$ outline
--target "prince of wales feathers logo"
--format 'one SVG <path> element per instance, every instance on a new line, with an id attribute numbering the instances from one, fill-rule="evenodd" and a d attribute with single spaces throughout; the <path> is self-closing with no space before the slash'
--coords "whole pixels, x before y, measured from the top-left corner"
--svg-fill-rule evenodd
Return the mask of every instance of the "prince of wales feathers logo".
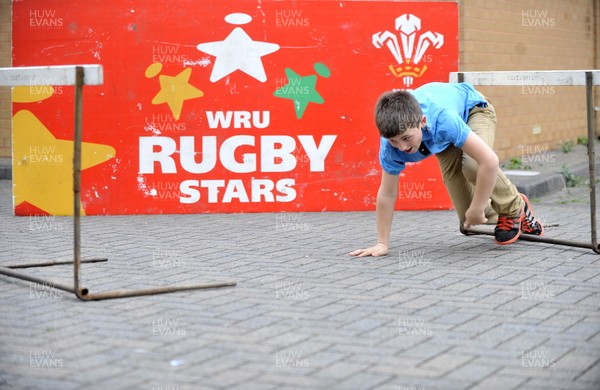
<path id="1" fill-rule="evenodd" d="M 392 64 L 389 67 L 394 76 L 401 77 L 406 88 L 409 88 L 413 83 L 415 77 L 421 77 L 427 69 L 427 66 L 421 62 L 424 58 L 425 53 L 431 44 L 436 49 L 442 48 L 444 41 L 444 36 L 436 32 L 427 31 L 419 35 L 415 49 L 415 41 L 417 38 L 417 34 L 421 29 L 421 19 L 414 15 L 410 14 L 404 14 L 395 19 L 395 29 L 400 33 L 397 35 L 389 31 L 384 31 L 373 34 L 372 39 L 373 45 L 378 49 L 386 46 L 397 61 L 397 65 Z M 398 37 L 400 37 L 401 45 L 399 44 Z"/>

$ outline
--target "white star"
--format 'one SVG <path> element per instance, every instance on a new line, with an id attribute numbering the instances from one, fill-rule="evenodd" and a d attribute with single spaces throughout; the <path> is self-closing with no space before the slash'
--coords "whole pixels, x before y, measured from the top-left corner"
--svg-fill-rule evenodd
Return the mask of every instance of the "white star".
<path id="1" fill-rule="evenodd" d="M 242 28 L 236 27 L 224 40 L 198 44 L 196 49 L 216 57 L 215 63 L 210 78 L 210 82 L 215 82 L 239 69 L 260 82 L 265 82 L 267 79 L 262 62 L 261 57 L 277 51 L 281 47 L 277 44 L 257 41 L 253 41 Z"/>

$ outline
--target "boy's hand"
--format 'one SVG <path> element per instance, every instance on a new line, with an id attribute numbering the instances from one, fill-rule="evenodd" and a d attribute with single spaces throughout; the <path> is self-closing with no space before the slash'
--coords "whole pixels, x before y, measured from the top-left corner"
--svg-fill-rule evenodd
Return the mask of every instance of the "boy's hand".
<path id="1" fill-rule="evenodd" d="M 354 256 L 361 257 L 372 256 L 376 257 L 380 256 L 384 256 L 388 254 L 388 246 L 382 243 L 378 243 L 374 246 L 369 248 L 363 249 L 359 249 L 349 253 L 349 255 Z"/>
<path id="2" fill-rule="evenodd" d="M 468 229 L 472 226 L 478 225 L 487 222 L 485 215 L 484 209 L 478 209 L 471 207 L 465 212 L 465 220 L 464 227 Z"/>

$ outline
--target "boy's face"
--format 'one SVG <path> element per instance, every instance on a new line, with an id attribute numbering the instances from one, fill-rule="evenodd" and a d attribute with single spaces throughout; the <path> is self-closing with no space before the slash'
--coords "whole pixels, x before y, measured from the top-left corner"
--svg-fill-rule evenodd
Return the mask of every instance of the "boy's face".
<path id="1" fill-rule="evenodd" d="M 422 127 L 426 125 L 425 115 L 422 120 L 418 127 L 409 128 L 405 132 L 394 137 L 388 139 L 388 141 L 393 147 L 397 148 L 406 153 L 411 154 L 417 152 L 422 140 Z"/>

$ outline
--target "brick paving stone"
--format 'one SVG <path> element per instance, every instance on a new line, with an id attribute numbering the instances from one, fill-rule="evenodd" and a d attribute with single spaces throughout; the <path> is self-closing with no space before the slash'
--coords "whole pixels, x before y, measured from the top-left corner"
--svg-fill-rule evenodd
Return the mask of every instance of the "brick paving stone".
<path id="1" fill-rule="evenodd" d="M 284 368 L 277 373 L 272 373 L 260 375 L 255 379 L 268 383 L 278 384 L 282 388 L 286 388 L 289 386 L 297 386 L 300 388 L 318 388 L 322 382 L 322 379 L 317 378 L 303 374 L 301 368 Z"/>
<path id="2" fill-rule="evenodd" d="M 306 358 L 311 366 L 315 368 L 324 368 L 333 364 L 338 363 L 346 359 L 352 353 L 327 350 L 322 350 L 317 352 L 312 353 L 308 352 L 306 354 Z"/>
<path id="3" fill-rule="evenodd" d="M 581 371 L 585 372 L 600 362 L 600 356 L 594 355 L 583 355 L 572 351 L 559 358 L 555 363 L 557 368 L 564 370 Z"/>
<path id="4" fill-rule="evenodd" d="M 344 362 L 337 362 L 327 367 L 323 368 L 318 371 L 316 375 L 317 377 L 332 378 L 338 381 L 345 379 L 351 376 L 355 373 L 360 372 L 368 368 L 369 367 L 363 364 L 359 364 Z"/>
<path id="5" fill-rule="evenodd" d="M 61 379 L 55 379 L 39 378 L 27 377 L 25 378 L 17 376 L 14 380 L 9 383 L 7 388 L 16 389 L 51 389 L 58 388 L 67 390 L 70 389 L 78 389 L 80 388 L 77 382 L 71 381 L 65 378 Z"/>
<path id="6" fill-rule="evenodd" d="M 451 379 L 447 378 L 441 379 L 427 379 L 407 378 L 400 382 L 400 385 L 392 388 L 395 390 L 426 390 L 424 389 L 433 390 L 460 390 L 469 388 L 471 384 L 469 381 Z"/>
<path id="7" fill-rule="evenodd" d="M 83 218 L 83 254 L 109 256 L 109 263 L 85 265 L 82 270 L 84 283 L 94 291 L 194 283 L 205 280 L 237 280 L 238 287 L 96 302 L 80 302 L 67 292 L 43 297 L 44 287 L 0 275 L 0 388 L 64 389 L 83 388 L 274 389 L 278 388 L 353 389 L 492 389 L 599 388 L 600 366 L 600 257 L 588 250 L 522 242 L 501 248 L 489 237 L 465 237 L 456 230 L 456 217 L 452 211 L 402 212 L 394 220 L 389 257 L 356 259 L 346 255 L 353 247 L 371 244 L 375 230 L 374 213 L 298 213 L 310 229 L 297 232 L 278 232 L 274 213 L 251 214 L 124 216 Z M 9 187 L 0 182 L 0 250 L 0 265 L 54 257 L 71 257 L 71 218 L 59 218 L 54 221 L 64 227 L 62 232 L 31 230 L 29 218 L 11 216 Z M 547 230 L 548 236 L 588 240 L 589 230 L 572 228 L 590 213 L 585 205 L 560 204 L 552 195 L 535 204 L 538 215 L 551 215 L 561 226 Z M 64 366 L 46 369 L 30 367 L 30 352 L 37 350 L 56 352 Z M 30 269 L 29 273 L 71 283 L 71 266 Z M 547 369 L 523 366 L 523 353 L 545 353 L 555 364 Z M 162 251 L 175 251 L 182 264 L 172 267 L 161 266 L 151 260 Z M 435 240 L 416 227 L 426 215 L 430 222 L 428 232 Z"/>
<path id="8" fill-rule="evenodd" d="M 430 360 L 446 352 L 452 348 L 450 346 L 439 343 L 424 342 L 407 349 L 404 353 L 405 356 L 408 356 L 412 359 L 417 363 L 422 363 Z M 416 367 L 420 364 L 415 364 Z"/>
<path id="9" fill-rule="evenodd" d="M 415 315 L 422 317 L 440 318 L 444 318 L 452 314 L 456 309 L 456 308 L 442 304 L 437 304 L 439 305 L 430 306 L 426 308 L 416 311 Z"/>
<path id="10" fill-rule="evenodd" d="M 476 336 L 474 339 L 478 341 L 480 346 L 488 348 L 493 348 L 521 334 L 521 331 L 513 327 L 507 326 L 504 324 L 499 324 L 499 325 L 484 332 Z"/>
<path id="11" fill-rule="evenodd" d="M 254 380 L 249 380 L 239 384 L 230 386 L 230 390 L 263 390 L 280 389 L 281 387 L 277 384 L 261 382 Z M 299 388 L 293 387 L 289 388 L 294 390 Z"/>
<path id="12" fill-rule="evenodd" d="M 596 361 L 593 366 L 590 367 L 579 375 L 576 379 L 576 382 L 583 384 L 596 385 L 596 386 L 600 385 L 600 362 Z"/>
<path id="13" fill-rule="evenodd" d="M 507 340 L 498 345 L 498 348 L 505 350 L 529 350 L 534 349 L 538 347 L 547 341 L 547 336 L 543 335 L 535 334 L 530 333 L 532 332 L 522 332 L 514 337 Z"/>
<path id="14" fill-rule="evenodd" d="M 582 321 L 575 324 L 565 330 L 564 333 L 568 335 L 570 334 L 577 335 L 578 338 L 589 339 L 593 337 L 600 332 L 600 323 L 597 321 L 590 322 L 586 322 Z"/>
<path id="15" fill-rule="evenodd" d="M 420 309 L 424 309 L 435 305 L 439 303 L 440 301 L 439 299 L 424 297 L 422 298 L 409 300 L 402 303 L 401 305 L 403 308 L 416 309 L 414 310 Z"/>
<path id="16" fill-rule="evenodd" d="M 237 385 L 243 386 L 249 381 L 260 376 L 259 374 L 240 370 L 239 371 L 235 369 L 225 372 L 222 371 L 215 374 L 211 373 L 209 378 L 211 383 L 216 384 L 220 388 L 227 389 Z"/>
<path id="17" fill-rule="evenodd" d="M 103 364 L 90 369 L 85 368 L 80 371 L 69 374 L 69 380 L 79 383 L 97 383 L 112 377 L 116 377 L 129 374 L 130 368 L 120 366 L 116 361 L 115 364 Z M 77 366 L 81 363 L 85 364 L 87 362 L 77 362 Z"/>
<path id="18" fill-rule="evenodd" d="M 474 384 L 480 382 L 493 374 L 498 371 L 498 367 L 489 364 L 485 364 L 478 362 L 476 358 L 462 366 L 454 370 L 444 377 L 447 379 L 451 379 L 468 381 Z"/>
<path id="19" fill-rule="evenodd" d="M 420 364 L 420 368 L 433 370 L 439 372 L 443 375 L 459 367 L 473 359 L 473 356 L 463 355 L 447 352 L 441 352 L 436 356 Z"/>
<path id="20" fill-rule="evenodd" d="M 526 388 L 522 386 L 528 380 L 524 378 L 514 377 L 504 375 L 494 375 L 486 378 L 475 385 L 468 390 L 487 390 L 491 389 L 500 390 L 512 390 Z"/>
<path id="21" fill-rule="evenodd" d="M 551 388 L 563 389 L 576 390 L 586 390 L 592 388 L 598 388 L 594 387 L 594 383 L 579 383 L 571 381 L 556 379 L 551 380 L 536 378 L 534 378 L 529 380 L 522 388 L 537 390 L 543 390 Z M 595 383 L 597 386 L 598 382 Z"/>
<path id="22" fill-rule="evenodd" d="M 495 327 L 502 321 L 499 317 L 494 316 L 492 317 L 480 315 L 465 323 L 456 326 L 452 328 L 452 331 L 459 332 L 466 332 L 471 334 L 475 336 Z"/>
<path id="23" fill-rule="evenodd" d="M 397 349 L 389 346 L 390 345 L 384 345 L 373 343 L 369 343 L 365 345 L 344 344 L 334 345 L 330 349 L 335 352 L 346 353 L 354 355 L 371 355 L 376 353 L 376 351 L 380 351 L 386 355 L 384 356 L 392 356 L 392 354 L 397 352 Z M 412 341 L 410 342 L 405 342 L 400 346 L 404 347 L 408 347 L 419 342 L 417 341 Z"/>
<path id="24" fill-rule="evenodd" d="M 388 383 L 392 381 L 394 377 L 393 375 L 389 375 L 370 373 L 366 373 L 362 372 L 353 375 L 345 380 L 338 383 L 335 386 L 342 389 L 346 388 L 349 389 L 368 389 Z"/>

